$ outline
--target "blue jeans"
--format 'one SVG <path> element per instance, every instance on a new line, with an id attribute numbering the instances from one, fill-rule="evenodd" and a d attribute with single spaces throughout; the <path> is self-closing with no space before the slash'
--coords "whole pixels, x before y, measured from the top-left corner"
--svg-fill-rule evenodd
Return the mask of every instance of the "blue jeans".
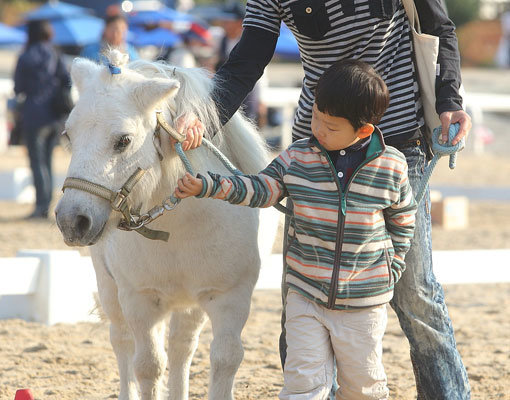
<path id="1" fill-rule="evenodd" d="M 52 156 L 54 148 L 58 141 L 59 137 L 59 124 L 56 122 L 40 127 L 39 129 L 27 130 L 24 133 L 25 141 L 28 151 L 33 178 L 33 182 L 36 190 L 36 210 L 42 212 L 47 213 L 52 199 L 53 184 L 52 163 Z"/>
<path id="2" fill-rule="evenodd" d="M 418 400 L 470 400 L 470 388 L 466 371 L 457 349 L 451 322 L 444 299 L 443 289 L 434 276 L 432 264 L 431 224 L 430 211 L 430 198 L 428 190 L 416 213 L 416 228 L 410 251 L 406 255 L 406 270 L 395 287 L 394 296 L 390 304 L 397 314 L 401 327 L 410 343 L 411 360 L 415 376 Z M 425 149 L 418 147 L 412 147 L 401 150 L 407 158 L 410 182 L 415 192 L 422 177 L 426 163 Z M 279 343 L 282 366 L 284 366 L 287 348 L 284 329 L 285 315 L 283 311 L 282 318 L 282 332 Z M 282 284 L 282 296 L 284 303 L 287 289 L 283 279 Z M 285 232 L 287 232 L 289 218 L 286 218 Z M 331 398 L 334 399 L 334 387 Z M 283 246 L 285 253 L 286 239 Z M 287 207 L 292 206 L 288 200 Z"/>
<path id="3" fill-rule="evenodd" d="M 464 400 L 470 398 L 470 388 L 466 371 L 456 346 L 452 325 L 445 302 L 443 289 L 437 281 L 433 272 L 431 232 L 430 197 L 428 190 L 417 211 L 415 235 L 405 259 L 406 263 L 406 270 L 395 287 L 394 296 L 390 304 L 397 314 L 401 327 L 410 343 L 410 354 L 416 381 L 418 399 L 422 400 Z M 424 150 L 418 146 L 401 150 L 407 158 L 410 182 L 415 192 L 422 177 L 426 163 Z"/>

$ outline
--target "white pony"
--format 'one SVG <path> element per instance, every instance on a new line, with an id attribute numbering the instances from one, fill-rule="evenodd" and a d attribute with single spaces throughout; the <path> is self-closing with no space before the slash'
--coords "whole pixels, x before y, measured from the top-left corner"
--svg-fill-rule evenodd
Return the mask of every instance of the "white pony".
<path id="1" fill-rule="evenodd" d="M 120 380 L 120 399 L 162 399 L 162 382 L 168 361 L 169 373 L 168 390 L 170 399 L 188 399 L 189 373 L 192 356 L 197 347 L 199 334 L 207 318 L 211 320 L 214 339 L 210 347 L 210 371 L 209 400 L 231 400 L 234 376 L 243 358 L 241 331 L 248 317 L 252 292 L 258 277 L 260 262 L 257 246 L 258 211 L 245 207 L 234 207 L 222 201 L 187 199 L 148 226 L 171 233 L 168 242 L 148 239 L 137 233 L 117 229 L 122 214 L 112 211 L 108 201 L 87 191 L 68 187 L 55 210 L 58 225 L 67 244 L 71 246 L 89 246 L 97 278 L 100 303 L 110 321 L 111 343 L 118 361 Z M 221 132 L 216 110 L 210 99 L 212 81 L 203 70 L 184 69 L 143 61 L 127 64 L 127 56 L 113 49 L 109 54 L 110 68 L 82 59 L 75 60 L 70 74 L 81 96 L 65 124 L 72 152 L 68 175 L 117 192 L 138 167 L 146 171 L 129 195 L 129 202 L 133 209 L 148 210 L 172 194 L 178 180 L 184 173 L 184 167 L 166 135 L 156 136 L 156 109 L 160 108 L 169 124 L 179 115 L 187 111 L 195 113 L 205 125 L 209 135 L 217 130 L 214 142 L 245 173 L 254 173 L 263 168 L 267 160 L 266 150 L 253 126 L 237 113 Z M 196 171 L 203 173 L 209 170 L 225 174 L 227 170 L 210 151 L 202 146 L 186 153 Z M 167 355 L 165 351 L 165 330 L 171 315 Z"/>

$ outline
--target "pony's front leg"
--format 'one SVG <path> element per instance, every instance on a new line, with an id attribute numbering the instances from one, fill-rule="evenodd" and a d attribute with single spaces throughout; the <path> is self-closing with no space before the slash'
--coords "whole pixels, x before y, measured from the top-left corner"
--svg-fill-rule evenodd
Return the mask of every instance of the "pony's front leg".
<path id="1" fill-rule="evenodd" d="M 167 357 L 164 346 L 165 332 L 166 328 L 165 317 L 165 313 L 159 306 L 159 301 L 157 297 L 152 295 L 143 295 L 131 290 L 121 291 L 119 287 L 120 294 L 119 298 L 126 320 L 133 334 L 135 345 L 135 350 L 133 360 L 133 364 L 134 372 L 138 382 L 142 400 L 161 400 L 161 385 L 167 361 Z"/>
<path id="2" fill-rule="evenodd" d="M 241 340 L 241 332 L 249 315 L 251 297 L 253 286 L 245 285 L 221 294 L 213 294 L 206 296 L 206 301 L 200 303 L 209 316 L 212 325 L 213 337 L 210 348 L 210 356 L 211 368 L 208 400 L 233 400 L 233 384 L 235 375 L 244 356 L 244 352 Z"/>
<path id="3" fill-rule="evenodd" d="M 102 309 L 110 321 L 110 341 L 117 360 L 119 372 L 120 386 L 119 400 L 135 400 L 139 399 L 135 378 L 132 366 L 132 362 L 134 351 L 134 345 L 132 333 L 127 325 L 118 300 L 118 291 L 116 283 L 109 274 L 108 274 L 102 258 L 94 257 L 94 266 L 96 274 L 99 298 Z"/>
<path id="4" fill-rule="evenodd" d="M 207 319 L 203 310 L 198 308 L 187 311 L 177 311 L 173 312 L 170 324 L 170 330 L 168 342 L 169 380 L 168 379 L 169 398 L 173 400 L 187 400 L 189 392 L 189 373 L 193 355 L 197 348 L 200 333 Z"/>

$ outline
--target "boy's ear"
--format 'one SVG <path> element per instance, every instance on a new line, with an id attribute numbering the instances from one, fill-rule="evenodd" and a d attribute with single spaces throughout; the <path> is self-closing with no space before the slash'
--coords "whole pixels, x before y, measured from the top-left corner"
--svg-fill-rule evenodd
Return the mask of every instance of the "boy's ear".
<path id="1" fill-rule="evenodd" d="M 368 123 L 359 128 L 357 132 L 357 136 L 361 139 L 365 138 L 371 135 L 374 131 L 374 125 Z"/>

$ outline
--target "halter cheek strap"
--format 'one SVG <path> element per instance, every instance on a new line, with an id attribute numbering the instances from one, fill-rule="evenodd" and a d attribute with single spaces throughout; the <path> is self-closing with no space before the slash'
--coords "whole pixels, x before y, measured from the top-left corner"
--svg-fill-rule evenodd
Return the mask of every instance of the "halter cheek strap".
<path id="1" fill-rule="evenodd" d="M 162 111 L 158 110 L 156 113 L 157 122 L 156 131 L 159 131 L 160 128 L 164 129 L 167 133 L 179 143 L 182 143 L 185 139 L 186 141 L 186 135 L 180 133 L 167 123 L 164 118 L 162 114 Z"/>

